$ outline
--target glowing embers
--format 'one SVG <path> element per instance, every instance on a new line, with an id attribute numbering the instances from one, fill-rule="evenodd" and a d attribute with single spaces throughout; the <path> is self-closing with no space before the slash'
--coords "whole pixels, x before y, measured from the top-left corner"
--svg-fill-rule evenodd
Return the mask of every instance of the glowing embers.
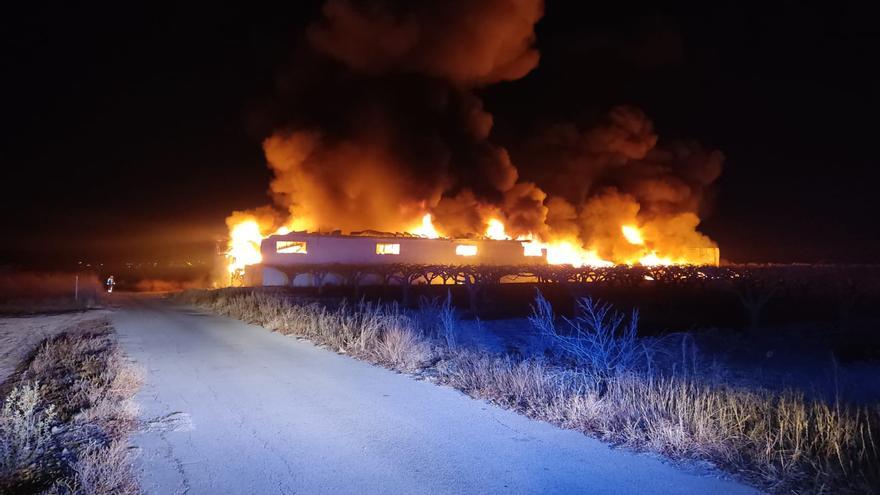
<path id="1" fill-rule="evenodd" d="M 400 255 L 400 244 L 394 243 L 376 243 L 376 254 L 381 255 Z"/>
<path id="2" fill-rule="evenodd" d="M 276 241 L 276 253 L 283 254 L 307 254 L 307 243 L 304 241 Z"/>
<path id="3" fill-rule="evenodd" d="M 456 251 L 456 255 L 469 257 L 470 256 L 476 256 L 478 250 L 476 245 L 471 245 L 461 244 L 456 246 L 455 253 Z"/>

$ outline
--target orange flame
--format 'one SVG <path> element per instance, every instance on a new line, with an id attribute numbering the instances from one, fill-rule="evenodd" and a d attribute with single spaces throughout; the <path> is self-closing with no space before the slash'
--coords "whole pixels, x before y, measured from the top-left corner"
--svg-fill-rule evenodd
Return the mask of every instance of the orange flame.
<path id="1" fill-rule="evenodd" d="M 636 227 L 632 225 L 623 225 L 621 229 L 624 236 L 628 242 L 634 245 L 644 245 L 645 243 L 640 230 Z"/>
<path id="2" fill-rule="evenodd" d="M 259 263 L 263 260 L 260 250 L 260 244 L 263 238 L 258 222 L 253 219 L 248 219 L 232 226 L 230 230 L 230 236 L 227 254 L 228 264 L 227 269 L 230 274 L 234 274 L 243 272 L 245 266 Z"/>
<path id="3" fill-rule="evenodd" d="M 548 264 L 559 265 L 571 265 L 575 267 L 590 266 L 601 267 L 614 266 L 613 262 L 601 258 L 595 250 L 590 250 L 584 249 L 576 243 L 569 241 L 560 241 L 546 244 L 547 258 Z"/>
<path id="4" fill-rule="evenodd" d="M 408 229 L 408 232 L 414 235 L 433 239 L 441 237 L 440 233 L 435 228 L 433 224 L 433 219 L 431 213 L 427 213 L 422 217 L 422 221 L 420 225 L 414 228 Z"/>
<path id="5" fill-rule="evenodd" d="M 509 240 L 512 238 L 506 234 L 505 227 L 503 223 L 499 219 L 493 218 L 488 220 L 487 227 L 485 234 L 486 238 L 497 240 Z"/>
<path id="6" fill-rule="evenodd" d="M 532 257 L 543 256 L 548 264 L 557 265 L 608 267 L 618 264 L 628 265 L 661 266 L 688 264 L 717 264 L 717 249 L 704 247 L 702 251 L 715 249 L 712 257 L 698 250 L 691 256 L 681 256 L 682 250 L 678 248 L 676 257 L 661 253 L 656 247 L 664 245 L 661 241 L 658 245 L 656 228 L 648 231 L 650 235 L 634 224 L 624 224 L 619 228 L 623 239 L 631 248 L 626 256 L 605 257 L 600 254 L 600 249 L 592 246 L 583 246 L 577 237 L 554 239 L 541 239 L 533 233 L 515 238 L 522 243 L 524 256 Z M 286 234 L 302 223 L 302 219 L 273 231 L 271 226 L 262 225 L 258 219 L 251 215 L 244 215 L 240 218 L 230 217 L 230 235 L 227 254 L 229 273 L 236 276 L 243 274 L 246 266 L 262 262 L 260 244 L 263 238 L 271 234 Z M 424 213 L 421 222 L 406 230 L 409 234 L 434 239 L 443 237 L 433 224 L 432 213 Z M 493 216 L 486 221 L 485 238 L 497 240 L 514 240 L 507 232 L 504 222 Z"/>

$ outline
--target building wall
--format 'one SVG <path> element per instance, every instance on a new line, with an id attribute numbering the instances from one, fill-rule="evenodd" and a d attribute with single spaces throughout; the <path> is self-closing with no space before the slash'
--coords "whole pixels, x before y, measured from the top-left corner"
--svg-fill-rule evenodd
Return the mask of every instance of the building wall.
<path id="1" fill-rule="evenodd" d="M 325 264 L 392 264 L 396 263 L 417 264 L 469 264 L 500 265 L 545 264 L 545 258 L 540 256 L 525 256 L 522 243 L 517 241 L 431 239 L 399 237 L 362 237 L 292 233 L 291 234 L 270 236 L 262 241 L 261 250 L 264 264 L 280 266 L 290 265 Z M 280 253 L 276 251 L 277 242 L 306 242 L 306 253 Z M 389 244 L 399 244 L 399 254 L 377 254 L 376 247 L 378 243 Z M 475 256 L 463 256 L 456 253 L 456 248 L 461 245 L 476 246 L 477 251 Z"/>
<path id="2" fill-rule="evenodd" d="M 292 279 L 282 271 L 284 266 L 319 265 L 421 264 L 426 265 L 515 265 L 546 264 L 546 256 L 525 256 L 521 241 L 469 240 L 435 239 L 400 237 L 370 237 L 291 233 L 284 235 L 273 235 L 263 240 L 261 246 L 263 264 L 248 266 L 245 273 L 245 285 L 284 286 L 308 287 L 317 285 L 314 276 L 308 273 L 297 273 Z M 687 255 L 699 263 L 717 266 L 719 262 L 719 248 L 694 248 Z M 306 242 L 306 253 L 278 253 L 277 242 Z M 399 254 L 377 254 L 376 245 L 380 244 L 399 244 Z M 335 285 L 344 283 L 344 277 L 335 273 L 328 273 L 322 281 L 323 285 Z M 477 251 L 475 256 L 463 256 L 456 253 L 456 247 L 461 245 L 476 246 Z M 364 285 L 383 283 L 380 276 L 369 276 L 360 282 Z"/>
<path id="3" fill-rule="evenodd" d="M 258 270 L 261 272 L 262 278 L 261 282 L 255 284 L 250 282 L 248 285 L 279 286 L 287 286 L 291 284 L 289 278 L 286 274 L 275 268 L 261 265 L 251 265 L 255 267 L 255 271 Z"/>

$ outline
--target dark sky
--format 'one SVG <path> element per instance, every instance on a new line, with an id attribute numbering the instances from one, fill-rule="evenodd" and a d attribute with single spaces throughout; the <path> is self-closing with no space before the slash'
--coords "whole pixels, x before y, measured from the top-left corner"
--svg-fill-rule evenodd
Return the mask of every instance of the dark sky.
<path id="1" fill-rule="evenodd" d="M 2 177 L 3 243 L 0 247 L 0 264 L 72 263 L 79 258 L 111 260 L 181 257 L 210 253 L 215 240 L 224 234 L 223 218 L 232 210 L 264 205 L 269 177 L 259 144 L 264 136 L 253 111 L 268 99 L 303 27 L 318 15 L 321 2 L 290 2 L 283 8 L 253 3 L 238 7 L 135 7 L 119 2 L 114 8 L 40 4 L 20 11 L 6 10 L 2 16 Z M 496 85 L 479 93 L 496 119 L 496 138 L 502 145 L 544 122 L 588 118 L 620 103 L 640 106 L 653 120 L 661 138 L 690 137 L 723 151 L 727 159 L 710 216 L 701 229 L 721 244 L 722 256 L 735 261 L 870 261 L 880 250 L 877 215 L 877 134 L 880 111 L 880 77 L 877 70 L 880 34 L 875 14 L 855 5 L 782 2 L 775 5 L 708 2 L 704 5 L 585 7 L 584 2 L 547 1 L 545 18 L 537 26 L 541 65 L 522 80 Z"/>

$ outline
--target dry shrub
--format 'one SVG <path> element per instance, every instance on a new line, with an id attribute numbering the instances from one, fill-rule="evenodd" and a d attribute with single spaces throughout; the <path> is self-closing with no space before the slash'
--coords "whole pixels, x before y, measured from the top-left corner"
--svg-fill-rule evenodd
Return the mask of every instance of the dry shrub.
<path id="1" fill-rule="evenodd" d="M 378 362 L 402 371 L 415 371 L 423 367 L 428 362 L 432 355 L 430 347 L 412 331 L 403 327 L 391 327 L 384 331 L 373 351 L 374 359 Z"/>
<path id="2" fill-rule="evenodd" d="M 453 353 L 438 367 L 445 382 L 475 397 L 489 399 L 521 411 L 532 409 L 537 410 L 552 401 L 560 387 L 561 383 L 542 362 L 530 360 L 517 361 L 507 356 L 501 357 L 491 356 L 479 352 L 461 349 Z"/>
<path id="3" fill-rule="evenodd" d="M 579 367 L 588 370 L 598 379 L 602 380 L 643 367 L 649 368 L 652 352 L 646 345 L 649 341 L 639 339 L 637 334 L 638 314 L 635 310 L 628 319 L 621 313 L 615 311 L 610 304 L 599 302 L 589 297 L 577 299 L 577 317 L 570 319 L 562 317 L 563 325 L 559 325 L 549 303 L 538 290 L 529 320 L 544 338 L 548 340 Z"/>
<path id="4" fill-rule="evenodd" d="M 78 492 L 90 495 L 135 495 L 140 493 L 136 476 L 132 470 L 133 455 L 125 440 L 115 440 L 105 445 L 91 444 L 80 455 L 73 468 L 76 475 L 75 480 Z"/>
<path id="5" fill-rule="evenodd" d="M 0 486 L 5 485 L 2 481 L 17 476 L 27 477 L 27 473 L 19 473 L 30 465 L 37 462 L 52 440 L 50 429 L 56 418 L 55 406 L 45 404 L 39 393 L 39 383 L 18 385 L 7 397 L 0 413 Z"/>

